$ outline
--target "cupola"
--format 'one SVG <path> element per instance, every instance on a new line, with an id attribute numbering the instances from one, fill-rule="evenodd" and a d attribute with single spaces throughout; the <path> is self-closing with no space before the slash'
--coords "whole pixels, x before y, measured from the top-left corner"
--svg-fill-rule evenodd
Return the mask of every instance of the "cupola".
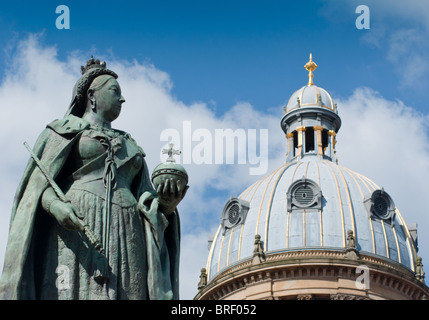
<path id="1" fill-rule="evenodd" d="M 312 59 L 312 54 L 310 54 L 310 59 L 304 67 L 309 72 L 308 77 L 309 77 L 308 84 L 293 93 L 284 109 L 284 114 L 281 122 L 281 126 L 286 135 L 287 141 L 287 163 L 294 161 L 307 156 L 317 156 L 321 158 L 337 162 L 335 147 L 336 141 L 335 137 L 341 125 L 341 120 L 338 114 L 337 108 L 328 92 L 322 88 L 315 85 L 313 81 L 313 73 L 316 69 L 317 65 Z"/>

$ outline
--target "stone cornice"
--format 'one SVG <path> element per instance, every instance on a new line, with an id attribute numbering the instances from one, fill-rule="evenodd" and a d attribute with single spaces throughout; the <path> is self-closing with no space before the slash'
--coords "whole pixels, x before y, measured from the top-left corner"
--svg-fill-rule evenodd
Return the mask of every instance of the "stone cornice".
<path id="1" fill-rule="evenodd" d="M 429 288 L 421 282 L 416 279 L 413 272 L 398 263 L 352 250 L 320 250 L 300 250 L 267 254 L 265 262 L 255 263 L 249 259 L 224 270 L 213 279 L 196 295 L 195 299 L 220 299 L 257 281 L 272 281 L 297 277 L 315 278 L 343 277 L 356 279 L 356 267 L 364 265 L 370 269 L 371 283 L 388 287 L 399 292 L 410 299 L 420 299 L 425 296 L 429 296 Z"/>

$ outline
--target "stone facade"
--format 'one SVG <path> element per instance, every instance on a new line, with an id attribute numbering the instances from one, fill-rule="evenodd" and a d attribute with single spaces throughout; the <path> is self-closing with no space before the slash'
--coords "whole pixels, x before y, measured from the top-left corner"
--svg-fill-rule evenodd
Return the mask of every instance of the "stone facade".
<path id="1" fill-rule="evenodd" d="M 414 300 L 427 299 L 429 295 L 428 287 L 416 279 L 414 274 L 399 264 L 387 261 L 373 256 L 360 255 L 355 259 L 349 259 L 346 251 L 307 250 L 303 251 L 289 252 L 267 255 L 265 262 L 255 263 L 253 258 L 233 266 L 218 275 L 207 285 L 202 287 L 195 298 L 203 300 L 280 300 L 284 299 L 315 300 L 383 300 L 387 299 L 404 300 Z M 359 267 L 367 269 L 368 274 L 367 283 L 360 279 Z"/>

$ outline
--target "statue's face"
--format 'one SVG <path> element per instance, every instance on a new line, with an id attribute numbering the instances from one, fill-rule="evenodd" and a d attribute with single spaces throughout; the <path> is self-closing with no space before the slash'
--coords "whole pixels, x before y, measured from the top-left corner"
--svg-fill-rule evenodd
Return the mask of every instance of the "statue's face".
<path id="1" fill-rule="evenodd" d="M 126 101 L 122 96 L 121 91 L 119 83 L 113 78 L 108 80 L 104 86 L 94 92 L 95 97 L 96 101 L 96 112 L 102 117 L 106 120 L 110 122 L 114 121 L 120 115 L 122 104 Z"/>

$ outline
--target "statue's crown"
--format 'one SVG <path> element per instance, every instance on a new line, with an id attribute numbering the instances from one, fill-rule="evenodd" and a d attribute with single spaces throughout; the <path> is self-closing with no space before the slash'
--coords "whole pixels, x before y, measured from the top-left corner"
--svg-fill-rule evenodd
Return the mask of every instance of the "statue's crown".
<path id="1" fill-rule="evenodd" d="M 100 68 L 105 69 L 106 67 L 106 62 L 102 61 L 98 60 L 100 59 L 94 60 L 93 56 L 91 56 L 91 57 L 87 62 L 85 66 L 81 66 L 81 74 L 85 74 L 88 70 L 95 68 Z"/>

